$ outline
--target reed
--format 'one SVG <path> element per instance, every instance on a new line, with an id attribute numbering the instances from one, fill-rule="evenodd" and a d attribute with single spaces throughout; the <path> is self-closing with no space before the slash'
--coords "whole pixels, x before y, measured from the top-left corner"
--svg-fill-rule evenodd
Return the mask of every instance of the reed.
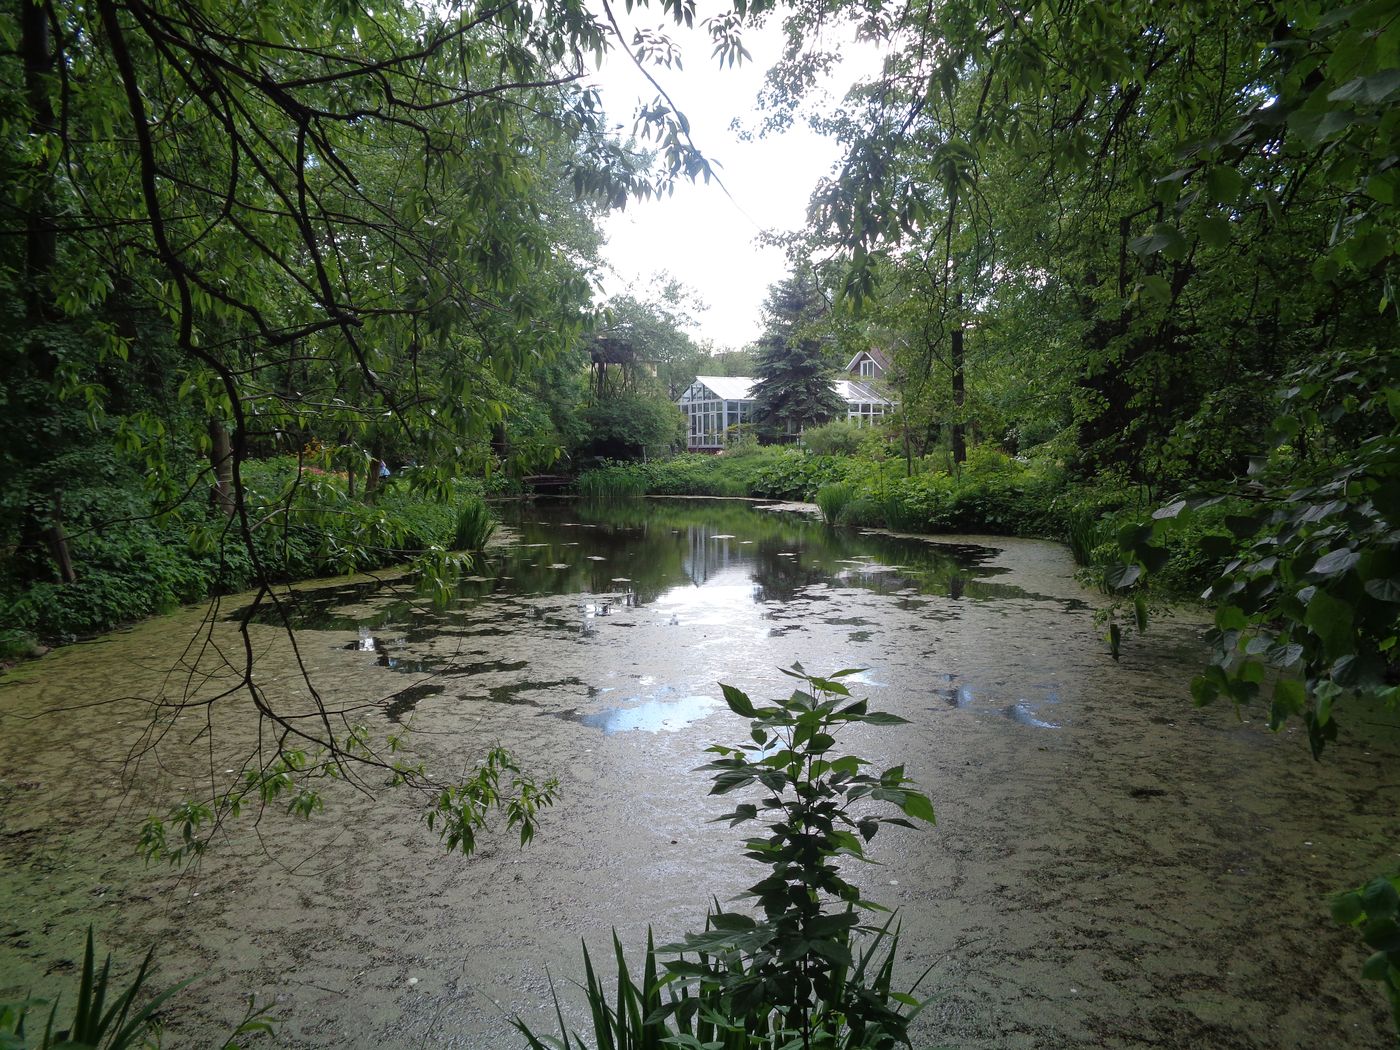
<path id="1" fill-rule="evenodd" d="M 478 551 L 483 550 L 499 524 L 483 500 L 477 497 L 470 497 L 459 504 L 453 542 L 455 551 Z"/>
<path id="2" fill-rule="evenodd" d="M 617 502 L 637 499 L 645 495 L 647 487 L 646 479 L 636 470 L 618 466 L 598 467 L 580 475 L 576 482 L 577 491 L 583 499 L 600 502 Z"/>
<path id="3" fill-rule="evenodd" d="M 854 486 L 845 482 L 838 482 L 820 487 L 815 495 L 815 500 L 827 525 L 836 525 L 847 507 L 854 501 L 856 494 Z"/>

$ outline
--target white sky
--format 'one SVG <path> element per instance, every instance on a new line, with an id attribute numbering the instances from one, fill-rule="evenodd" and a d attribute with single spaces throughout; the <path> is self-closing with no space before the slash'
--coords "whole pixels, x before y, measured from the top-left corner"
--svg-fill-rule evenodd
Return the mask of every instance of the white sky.
<path id="1" fill-rule="evenodd" d="M 690 122 L 693 140 L 716 167 L 733 200 L 715 183 L 678 183 L 673 197 L 632 203 L 603 223 L 608 242 L 602 255 L 613 272 L 604 279 L 604 292 L 612 296 L 632 286 L 639 298 L 646 298 L 655 275 L 664 270 L 694 290 L 706 305 L 692 334 L 721 348 L 741 348 L 761 335 L 760 307 L 769 285 L 785 276 L 788 264 L 782 250 L 757 243 L 760 230 L 789 231 L 803 226 L 808 200 L 818 178 L 829 173 L 838 156 L 838 146 L 799 122 L 787 133 L 744 142 L 729 127 L 735 118 L 750 129 L 757 126 L 756 100 L 765 71 L 781 53 L 781 36 L 777 23 L 744 32 L 744 42 L 754 61 L 723 69 L 709 56 L 713 46 L 698 19 L 690 32 L 666 22 L 663 30 L 681 49 L 684 69 L 651 69 Z M 624 54 L 613 53 L 592 80 L 599 85 L 608 115 L 629 135 L 638 102 L 650 103 L 657 93 Z M 845 86 L 855 77 L 852 67 L 878 68 L 875 50 L 865 45 L 848 48 L 851 55 L 831 82 Z M 632 27 L 661 28 L 659 11 L 636 6 L 629 21 L 620 2 L 613 7 L 630 42 Z"/>

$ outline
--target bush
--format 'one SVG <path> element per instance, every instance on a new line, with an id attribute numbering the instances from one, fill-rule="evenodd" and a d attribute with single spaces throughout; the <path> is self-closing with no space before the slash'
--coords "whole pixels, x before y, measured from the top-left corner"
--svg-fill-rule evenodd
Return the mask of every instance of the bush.
<path id="1" fill-rule="evenodd" d="M 869 428 L 862 428 L 851 420 L 841 420 L 805 430 L 802 437 L 803 444 L 815 455 L 834 455 L 855 456 L 862 448 L 862 440 Z"/>
<path id="2" fill-rule="evenodd" d="M 398 478 L 379 491 L 373 504 L 349 499 L 342 475 L 298 470 L 295 458 L 282 457 L 243 464 L 250 521 L 255 523 L 252 554 L 245 548 L 236 520 L 221 517 L 202 505 L 186 505 L 166 515 L 157 514 L 135 474 L 118 474 L 110 485 L 82 489 L 71 496 L 67 508 L 77 582 L 69 584 L 0 579 L 0 633 L 18 649 L 21 639 L 36 637 L 60 641 L 99 632 L 212 595 L 245 589 L 256 580 L 258 565 L 273 580 L 287 580 L 371 569 L 401 562 L 428 550 L 453 548 L 462 508 L 480 500 L 480 486 L 470 481 L 456 482 L 446 493 L 424 494 Z"/>

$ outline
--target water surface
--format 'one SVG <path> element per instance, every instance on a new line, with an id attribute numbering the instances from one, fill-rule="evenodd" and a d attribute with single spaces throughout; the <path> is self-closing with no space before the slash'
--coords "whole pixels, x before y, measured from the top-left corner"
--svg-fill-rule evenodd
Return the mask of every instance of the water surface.
<path id="1" fill-rule="evenodd" d="M 418 819 L 422 801 L 367 777 L 359 786 L 330 785 L 328 812 L 305 824 L 274 812 L 233 824 L 194 873 L 147 869 L 131 856 L 136 826 L 149 810 L 195 785 L 224 784 L 261 744 L 246 697 L 181 711 L 178 700 L 218 695 L 238 657 L 235 627 L 248 598 L 185 612 L 46 657 L 0 683 L 0 995 L 55 989 L 73 970 L 86 923 L 118 950 L 157 941 L 165 978 L 204 977 L 170 1016 L 171 1034 L 203 1040 L 248 992 L 276 1002 L 281 1046 L 517 1046 L 506 1022 L 516 1013 L 547 1023 L 552 976 L 567 994 L 578 975 L 578 939 L 603 949 L 612 929 L 640 945 L 650 924 L 664 940 L 699 925 L 711 897 L 730 898 L 756 879 L 697 767 L 708 743 L 744 740 L 748 727 L 722 705 L 717 682 L 735 683 L 760 699 L 792 687 L 776 668 L 800 661 L 815 672 L 860 666 L 857 689 L 910 725 L 850 734 L 842 744 L 880 766 L 904 762 L 939 807 L 936 830 L 883 833 L 861 878 L 869 896 L 901 910 L 909 975 L 932 965 L 924 1040 L 966 1047 L 1381 1045 L 1386 1028 L 1377 997 L 1352 977 L 1362 958 L 1351 937 L 1328 926 L 1320 897 L 1339 880 L 1359 881 L 1393 858 L 1397 815 L 1381 788 L 1395 749 L 1343 747 L 1319 766 L 1296 733 L 1275 736 L 1224 709 L 1193 710 L 1185 688 L 1202 650 L 1193 618 L 1162 619 L 1114 664 L 1063 547 L 1035 541 L 962 538 L 942 542 L 840 531 L 732 502 L 655 501 L 602 509 L 551 503 L 514 509 L 505 543 L 471 570 L 447 605 L 434 605 L 406 579 L 332 581 L 282 595 L 297 632 L 295 653 L 267 610 L 252 629 L 265 697 L 282 712 L 315 713 L 313 691 L 377 737 L 400 732 L 434 772 L 462 771 L 497 742 L 561 781 L 561 799 L 528 849 L 498 834 L 470 861 L 442 854 Z"/>

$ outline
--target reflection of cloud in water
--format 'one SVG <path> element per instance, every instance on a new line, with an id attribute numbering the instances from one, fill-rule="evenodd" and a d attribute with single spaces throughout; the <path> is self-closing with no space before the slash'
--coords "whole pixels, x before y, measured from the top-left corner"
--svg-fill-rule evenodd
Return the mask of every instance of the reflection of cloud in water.
<path id="1" fill-rule="evenodd" d="M 731 625 L 737 613 L 754 605 L 756 587 L 746 566 L 728 567 L 709 576 L 702 585 L 689 584 L 664 590 L 653 602 L 653 608 L 664 618 L 676 617 L 680 624 L 694 626 Z"/>
<path id="2" fill-rule="evenodd" d="M 579 723 L 600 729 L 607 734 L 638 730 L 648 732 L 675 731 L 704 718 L 722 706 L 718 700 L 701 694 L 673 699 L 651 699 L 632 707 L 616 707 L 597 712 L 573 716 Z"/>

